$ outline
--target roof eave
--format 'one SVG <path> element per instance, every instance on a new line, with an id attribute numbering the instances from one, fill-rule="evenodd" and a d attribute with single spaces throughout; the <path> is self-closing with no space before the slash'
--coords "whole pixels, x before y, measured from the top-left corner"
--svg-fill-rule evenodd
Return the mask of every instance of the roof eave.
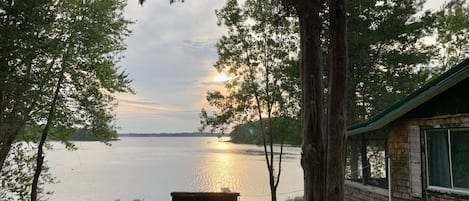
<path id="1" fill-rule="evenodd" d="M 469 77 L 469 68 L 462 68 L 461 70 L 449 76 L 445 79 L 441 81 L 430 87 L 412 99 L 406 102 L 400 106 L 382 116 L 382 117 L 363 126 L 351 129 L 347 131 L 347 135 L 350 136 L 362 133 L 373 131 L 381 128 L 385 126 L 391 122 L 399 118 L 408 112 L 414 109 L 420 105 L 434 97 L 453 86 L 465 79 Z"/>

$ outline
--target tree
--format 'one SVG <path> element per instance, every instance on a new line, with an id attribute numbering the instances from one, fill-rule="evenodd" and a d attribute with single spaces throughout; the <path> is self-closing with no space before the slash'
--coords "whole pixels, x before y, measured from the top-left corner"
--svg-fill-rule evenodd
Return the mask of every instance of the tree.
<path id="1" fill-rule="evenodd" d="M 32 201 L 37 200 L 37 186 L 44 159 L 43 148 L 50 129 L 54 127 L 60 130 L 64 130 L 77 126 L 89 129 L 97 136 L 101 136 L 101 139 L 106 140 L 115 136 L 115 131 L 110 124 L 114 117 L 111 112 L 113 98 L 112 93 L 129 91 L 129 81 L 123 73 L 117 73 L 116 64 L 119 58 L 117 54 L 124 49 L 123 39 L 128 33 L 127 26 L 130 22 L 124 18 L 122 14 L 125 2 L 121 0 L 111 1 L 78 1 L 62 2 L 58 4 L 59 11 L 56 29 L 60 35 L 60 42 L 64 47 L 56 56 L 56 61 L 53 66 L 56 78 L 51 80 L 50 94 L 44 94 L 46 99 L 50 100 L 47 110 L 37 123 L 45 122 L 38 148 L 35 172 L 32 185 L 31 196 Z"/>
<path id="2" fill-rule="evenodd" d="M 107 141 L 116 135 L 115 128 L 112 123 L 115 117 L 112 110 L 115 105 L 113 93 L 131 91 L 126 73 L 119 70 L 117 63 L 121 57 L 119 53 L 126 48 L 122 40 L 130 34 L 127 25 L 131 22 L 123 18 L 125 2 L 121 0 L 103 1 L 66 1 L 29 0 L 25 1 L 8 1 L 0 3 L 0 35 L 0 42 L 2 46 L 0 53 L 0 154 L 0 170 L 2 175 L 10 173 L 3 171 L 3 165 L 13 144 L 17 140 L 26 140 L 18 138 L 26 126 L 45 126 L 46 121 L 49 126 L 39 146 L 40 152 L 49 131 L 59 136 L 66 144 L 71 145 L 66 141 L 75 128 L 81 128 L 90 130 L 98 140 Z M 37 173 L 33 186 L 37 185 L 42 165 L 43 157 L 41 153 L 37 158 Z M 31 135 L 41 135 L 36 132 Z"/>
<path id="3" fill-rule="evenodd" d="M 274 144 L 280 144 L 282 139 L 284 140 L 284 143 L 292 145 L 301 145 L 301 138 L 300 127 L 298 118 L 272 118 L 273 128 L 273 140 Z M 260 145 L 262 142 L 262 133 L 260 129 L 260 122 L 258 121 L 235 125 L 232 130 L 229 134 L 231 142 L 236 143 L 249 144 L 253 144 Z M 284 133 L 289 133 L 285 137 Z"/>
<path id="4" fill-rule="evenodd" d="M 300 40 L 300 72 L 302 96 L 301 107 L 302 138 L 302 157 L 301 162 L 304 172 L 304 200 L 308 201 L 331 200 L 343 200 L 344 164 L 345 136 L 346 120 L 345 111 L 347 70 L 346 9 L 344 0 L 329 0 L 327 5 L 322 1 L 318 0 L 308 1 L 304 0 L 288 1 L 282 1 L 287 11 L 293 9 L 299 20 Z M 324 83 L 321 40 L 330 40 L 329 41 L 329 80 L 326 96 L 325 92 Z M 328 24 L 330 37 L 327 39 L 324 33 L 322 20 L 327 19 L 322 14 L 328 6 L 329 20 Z"/>
<path id="5" fill-rule="evenodd" d="M 349 125 L 362 122 L 408 94 L 426 82 L 429 77 L 429 69 L 425 68 L 435 54 L 434 47 L 424 43 L 423 39 L 431 34 L 434 18 L 429 12 L 425 12 L 419 17 L 415 15 L 422 10 L 424 1 L 398 0 L 393 0 L 377 2 L 373 0 L 360 0 L 358 1 L 348 1 L 348 11 L 350 15 L 348 22 L 349 26 L 348 33 L 349 64 L 348 101 L 348 121 Z"/>
<path id="6" fill-rule="evenodd" d="M 47 66 L 48 58 L 42 55 L 48 55 L 48 44 L 52 41 L 48 38 L 51 36 L 51 27 L 54 17 L 53 7 L 55 2 L 42 0 L 38 1 L 4 1 L 0 5 L 0 26 L 0 42 L 2 47 L 0 51 L 0 149 L 0 171 L 1 171 L 5 160 L 12 145 L 21 130 L 32 117 L 33 111 L 41 107 L 41 102 L 38 100 L 40 96 L 38 92 L 45 88 L 41 84 L 46 76 L 47 79 L 46 73 L 38 73 L 36 68 L 32 68 L 39 64 Z"/>
<path id="7" fill-rule="evenodd" d="M 327 112 L 328 121 L 327 162 L 327 178 L 329 181 L 326 187 L 327 192 L 326 200 L 344 200 L 344 183 L 346 131 L 347 126 L 346 103 L 348 68 L 347 33 L 347 12 L 345 4 L 345 0 L 332 0 L 329 2 L 330 12 L 330 39 L 331 43 L 330 48 L 330 63 L 329 96 Z M 340 172 L 334 172 L 338 170 Z"/>
<path id="8" fill-rule="evenodd" d="M 469 16 L 469 4 L 464 0 L 450 0 L 442 6 L 442 9 L 435 14 L 436 18 L 435 23 L 436 31 L 435 29 L 437 47 L 439 51 L 437 64 L 442 65 L 441 72 L 457 64 L 462 60 L 469 57 L 469 19 L 466 17 Z"/>
<path id="9" fill-rule="evenodd" d="M 216 12 L 220 23 L 227 27 L 228 31 L 227 35 L 223 36 L 217 44 L 219 58 L 214 67 L 220 72 L 226 73 L 231 79 L 225 83 L 226 94 L 216 90 L 207 94 L 208 103 L 220 111 L 210 114 L 202 109 L 201 116 L 202 130 L 207 126 L 211 126 L 212 130 L 218 128 L 225 132 L 228 126 L 239 124 L 257 124 L 257 128 L 253 128 L 261 133 L 261 144 L 263 145 L 266 164 L 269 175 L 269 183 L 272 201 L 277 200 L 276 194 L 280 179 L 282 162 L 283 146 L 285 138 L 288 133 L 283 133 L 279 135 L 280 140 L 279 155 L 274 154 L 275 150 L 274 143 L 274 133 L 278 133 L 275 119 L 297 118 L 299 108 L 298 97 L 299 91 L 298 84 L 292 86 L 291 83 L 297 81 L 296 76 L 285 76 L 286 73 L 299 72 L 293 68 L 297 67 L 292 61 L 296 60 L 297 36 L 295 32 L 296 22 L 293 18 L 280 18 L 276 15 L 279 8 L 275 1 L 265 1 L 247 0 L 240 6 L 236 0 L 229 0 L 224 7 Z"/>

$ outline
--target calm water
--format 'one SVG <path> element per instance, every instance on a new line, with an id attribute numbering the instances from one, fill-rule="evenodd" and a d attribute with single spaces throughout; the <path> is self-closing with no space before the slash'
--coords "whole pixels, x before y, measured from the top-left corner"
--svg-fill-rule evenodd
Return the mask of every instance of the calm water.
<path id="1" fill-rule="evenodd" d="M 67 152 L 61 144 L 54 144 L 54 150 L 49 152 L 46 157 L 52 173 L 57 176 L 60 183 L 46 186 L 46 190 L 51 190 L 55 192 L 50 198 L 51 201 L 113 201 L 117 199 L 128 201 L 139 198 L 148 201 L 171 201 L 170 193 L 174 191 L 219 191 L 223 188 L 228 188 L 232 191 L 241 193 L 240 201 L 258 201 L 269 200 L 268 176 L 264 159 L 262 148 L 254 145 L 242 145 L 219 142 L 217 138 L 198 137 L 166 138 L 162 137 L 148 138 L 136 138 L 128 137 L 116 142 L 109 147 L 97 142 L 76 142 L 80 150 Z M 300 148 L 286 147 L 287 156 L 283 163 L 281 180 L 279 186 L 279 200 L 285 200 L 302 194 L 303 184 L 300 162 Z"/>

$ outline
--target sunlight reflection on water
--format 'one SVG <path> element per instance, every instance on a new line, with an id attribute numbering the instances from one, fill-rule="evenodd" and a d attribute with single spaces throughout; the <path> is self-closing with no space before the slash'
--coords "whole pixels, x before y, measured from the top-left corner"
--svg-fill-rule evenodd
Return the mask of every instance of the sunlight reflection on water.
<path id="1" fill-rule="evenodd" d="M 120 199 L 124 201 L 140 198 L 148 201 L 171 200 L 170 191 L 212 191 L 219 192 L 222 188 L 241 193 L 240 201 L 258 201 L 269 200 L 268 178 L 262 148 L 252 145 L 242 145 L 220 142 L 215 138 L 125 138 L 116 142 L 110 147 L 94 142 L 78 142 L 79 150 L 71 152 L 65 150 L 60 144 L 54 144 L 55 149 L 46 156 L 52 173 L 58 177 L 61 183 L 47 186 L 47 189 L 56 192 L 50 197 L 50 201 L 60 201 L 64 200 L 77 201 L 102 201 Z M 299 148 L 291 147 L 286 147 L 286 158 L 283 164 L 279 193 L 280 201 L 302 194 L 302 172 L 299 160 Z"/>

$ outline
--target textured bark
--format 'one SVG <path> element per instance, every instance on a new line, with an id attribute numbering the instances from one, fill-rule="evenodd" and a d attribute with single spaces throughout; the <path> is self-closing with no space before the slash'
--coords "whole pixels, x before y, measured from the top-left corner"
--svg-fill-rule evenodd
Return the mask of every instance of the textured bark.
<path id="1" fill-rule="evenodd" d="M 346 98 L 347 72 L 347 51 L 346 28 L 346 15 L 345 0 L 329 0 L 330 16 L 330 37 L 331 41 L 330 52 L 330 74 L 329 85 L 328 112 L 328 130 L 327 134 L 328 138 L 327 151 L 327 199 L 329 201 L 340 201 L 344 199 L 344 172 L 346 129 Z"/>
<path id="2" fill-rule="evenodd" d="M 329 94 L 326 101 L 324 97 L 323 75 L 323 69 L 321 55 L 321 19 L 319 14 L 323 4 L 322 0 L 297 0 L 294 4 L 299 18 L 300 30 L 300 46 L 301 50 L 300 73 L 302 92 L 302 109 L 301 114 L 303 143 L 302 144 L 302 157 L 301 162 L 304 173 L 304 201 L 340 201 L 344 199 L 344 167 L 346 131 L 346 109 L 347 57 L 346 32 L 346 12 L 344 0 L 329 0 L 331 43 L 329 55 L 330 55 Z M 323 105 L 327 102 L 327 110 Z"/>
<path id="3" fill-rule="evenodd" d="M 325 184 L 325 159 L 324 155 L 325 135 L 325 126 L 323 74 L 323 68 L 321 58 L 321 45 L 320 41 L 321 23 L 319 15 L 321 4 L 320 0 L 314 0 L 310 1 L 298 1 L 296 8 L 300 24 L 300 39 L 301 57 L 300 66 L 301 70 L 302 104 L 301 116 L 302 126 L 302 155 L 301 162 L 304 173 L 304 201 L 321 201 L 325 200 L 326 185 Z"/>

